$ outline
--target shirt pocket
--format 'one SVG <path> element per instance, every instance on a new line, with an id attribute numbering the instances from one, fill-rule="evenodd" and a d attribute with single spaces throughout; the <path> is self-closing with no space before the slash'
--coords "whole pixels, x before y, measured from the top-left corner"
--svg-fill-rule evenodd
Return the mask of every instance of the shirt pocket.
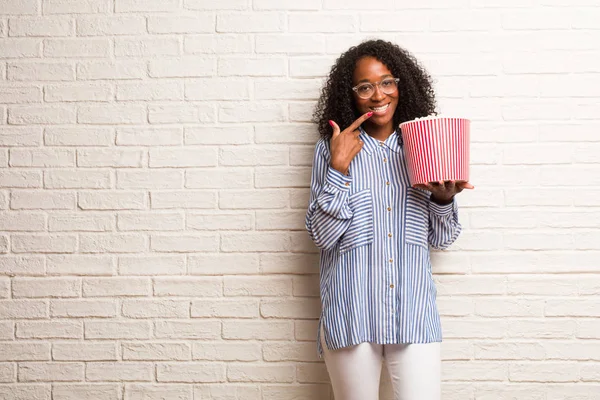
<path id="1" fill-rule="evenodd" d="M 364 189 L 349 195 L 349 205 L 353 212 L 352 220 L 349 227 L 340 240 L 339 252 L 346 252 L 354 249 L 358 247 L 372 243 L 374 238 L 374 227 L 373 204 L 371 189 Z"/>
<path id="2" fill-rule="evenodd" d="M 405 234 L 406 242 L 410 244 L 428 247 L 429 215 L 429 194 L 427 192 L 412 188 L 408 188 L 405 224 Z"/>

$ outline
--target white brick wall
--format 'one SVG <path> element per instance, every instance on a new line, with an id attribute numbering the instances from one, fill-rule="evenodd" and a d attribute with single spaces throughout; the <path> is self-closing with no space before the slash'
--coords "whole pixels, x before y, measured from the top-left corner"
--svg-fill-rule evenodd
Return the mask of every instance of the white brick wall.
<path id="1" fill-rule="evenodd" d="M 367 2 L 350 0 L 0 0 L 0 398 L 15 400 L 156 400 L 161 399 L 332 400 L 325 367 L 315 356 L 316 318 L 319 314 L 317 255 L 303 228 L 313 147 L 318 137 L 310 118 L 323 78 L 338 54 L 365 38 L 379 37 L 397 42 L 414 53 L 434 76 L 441 111 L 472 117 L 472 178 L 477 190 L 459 195 L 464 233 L 449 251 L 432 255 L 445 338 L 443 345 L 443 400 L 596 400 L 600 398 L 600 160 L 600 34 L 598 1 L 536 0 L 521 1 L 441 0 Z M 381 399 L 391 400 L 389 379 L 384 374 Z"/>

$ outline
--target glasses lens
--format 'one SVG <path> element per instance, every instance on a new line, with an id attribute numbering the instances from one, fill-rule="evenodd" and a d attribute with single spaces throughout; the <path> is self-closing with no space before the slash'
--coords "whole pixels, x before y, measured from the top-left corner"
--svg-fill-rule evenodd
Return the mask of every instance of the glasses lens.
<path id="1" fill-rule="evenodd" d="M 374 92 L 374 89 L 372 85 L 368 83 L 364 83 L 366 84 L 359 85 L 357 88 L 357 94 L 362 98 L 370 98 Z"/>
<path id="2" fill-rule="evenodd" d="M 386 79 L 381 82 L 380 86 L 382 90 L 384 93 L 389 94 L 393 93 L 396 89 L 397 85 L 395 79 L 389 78 L 391 79 Z"/>

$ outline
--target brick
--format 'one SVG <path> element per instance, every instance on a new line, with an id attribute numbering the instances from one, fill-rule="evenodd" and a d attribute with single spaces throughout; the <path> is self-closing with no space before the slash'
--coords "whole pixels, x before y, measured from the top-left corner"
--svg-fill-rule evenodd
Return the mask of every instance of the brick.
<path id="1" fill-rule="evenodd" d="M 265 321 L 237 320 L 235 321 L 223 321 L 223 339 L 246 340 L 289 340 L 290 337 L 293 337 L 293 321 Z"/>
<path id="2" fill-rule="evenodd" d="M 220 384 L 216 385 L 204 384 L 203 385 L 194 387 L 194 393 L 195 399 L 204 400 L 212 399 L 217 400 L 237 399 L 242 400 L 257 400 L 261 399 L 260 393 L 261 389 L 260 388 L 247 385 L 232 385 L 230 384 L 226 385 Z"/>
<path id="3" fill-rule="evenodd" d="M 149 321 L 114 321 L 90 320 L 84 322 L 85 336 L 86 340 L 93 339 L 149 339 L 151 334 L 151 326 Z"/>
<path id="4" fill-rule="evenodd" d="M 117 220 L 117 226 L 120 231 L 172 231 L 183 230 L 184 226 L 184 219 L 183 214 L 176 214 L 172 213 L 164 214 L 158 214 L 154 212 L 150 213 L 119 214 Z"/>
<path id="5" fill-rule="evenodd" d="M 77 19 L 77 36 L 100 36 L 123 35 L 129 35 L 144 34 L 146 31 L 146 20 L 141 16 L 121 16 L 99 17 L 93 16 L 95 17 L 82 17 Z"/>
<path id="6" fill-rule="evenodd" d="M 142 252 L 147 249 L 147 241 L 145 236 L 133 234 L 125 234 L 116 233 L 112 234 L 80 234 L 80 252 L 85 253 L 133 253 Z"/>
<path id="7" fill-rule="evenodd" d="M 244 300 L 226 300 L 221 299 L 217 300 L 210 300 L 192 301 L 191 310 L 191 318 L 257 318 L 259 314 L 258 311 L 258 302 L 256 299 Z"/>
<path id="8" fill-rule="evenodd" d="M 539 381 L 550 382 L 574 382 L 579 380 L 578 368 L 576 363 L 557 363 L 547 364 L 540 362 L 533 362 L 531 363 L 514 363 L 509 366 L 509 380 L 517 382 L 535 382 Z"/>
<path id="9" fill-rule="evenodd" d="M 73 102 L 96 101 L 105 102 L 113 99 L 112 86 L 105 84 L 92 84 L 86 83 L 84 84 L 52 85 L 46 85 L 44 93 L 44 100 L 47 102 Z"/>
<path id="10" fill-rule="evenodd" d="M 217 4 L 216 4 L 210 0 L 184 0 L 184 8 L 188 9 L 197 10 L 244 10 L 248 8 L 248 3 L 244 0 L 224 0 Z"/>
<path id="11" fill-rule="evenodd" d="M 305 230 L 305 218 L 306 212 L 300 210 L 298 211 L 284 211 L 280 212 L 274 211 L 257 211 L 256 216 L 256 230 Z"/>
<path id="12" fill-rule="evenodd" d="M 73 235 L 64 235 L 55 234 L 51 235 L 12 235 L 12 251 L 16 253 L 71 253 L 75 252 L 77 244 L 77 238 Z"/>
<path id="13" fill-rule="evenodd" d="M 0 363 L 0 383 L 11 383 L 16 381 L 17 375 L 17 365 L 12 363 Z M 0 390 L 0 396 L 2 393 Z"/>
<path id="14" fill-rule="evenodd" d="M 51 317 L 65 317 L 69 318 L 74 317 L 97 317 L 101 318 L 114 317 L 117 315 L 117 304 L 116 300 L 52 300 L 50 303 L 50 313 Z"/>
<path id="15" fill-rule="evenodd" d="M 152 286 L 151 282 L 148 278 L 118 277 L 112 277 L 108 278 L 83 278 L 83 297 L 113 297 L 136 296 L 149 296 L 152 292 Z"/>
<path id="16" fill-rule="evenodd" d="M 39 2 L 35 0 L 25 0 L 17 2 L 13 2 L 12 0 L 0 0 L 0 15 L 11 15 L 15 14 L 20 15 L 33 15 L 38 14 L 39 10 Z"/>
<path id="17" fill-rule="evenodd" d="M 313 362 L 320 361 L 315 351 L 315 344 L 310 342 L 306 343 L 282 342 L 271 342 L 263 344 L 263 356 L 265 361 L 275 362 L 284 361 Z"/>
<path id="18" fill-rule="evenodd" d="M 308 385 L 304 384 L 299 386 L 291 385 L 281 385 L 277 386 L 269 385 L 263 385 L 263 400 L 276 400 L 311 399 L 325 399 L 331 397 L 329 385 Z"/>
<path id="19" fill-rule="evenodd" d="M 205 168 L 203 169 L 191 169 L 186 171 L 185 187 L 195 189 L 217 189 L 219 188 L 228 189 L 251 188 L 252 184 L 253 171 L 246 168 L 221 168 L 217 169 L 211 168 Z"/>
<path id="20" fill-rule="evenodd" d="M 23 319 L 48 318 L 48 305 L 47 301 L 37 300 L 0 300 L 0 315 L 7 319 L 14 318 Z"/>
<path id="21" fill-rule="evenodd" d="M 292 293 L 292 281 L 290 278 L 268 277 L 224 277 L 224 292 L 225 296 L 288 296 Z"/>
<path id="22" fill-rule="evenodd" d="M 131 318 L 185 318 L 189 317 L 189 301 L 159 300 L 123 300 L 123 316 Z"/>
<path id="23" fill-rule="evenodd" d="M 299 122 L 311 122 L 314 109 L 316 105 L 315 102 L 298 102 L 289 104 L 289 117 L 290 121 Z"/>
<path id="24" fill-rule="evenodd" d="M 550 299 L 545 301 L 545 316 L 554 317 L 572 316 L 579 317 L 595 317 L 599 316 L 600 310 L 598 307 L 598 301 L 591 299 Z"/>
<path id="25" fill-rule="evenodd" d="M 7 79 L 10 81 L 71 81 L 75 80 L 75 68 L 71 63 L 57 62 L 17 62 L 13 63 L 9 63 L 6 72 Z"/>
<path id="26" fill-rule="evenodd" d="M 544 343 L 543 347 L 546 353 L 546 358 L 556 360 L 578 360 L 587 361 L 592 360 L 596 361 L 600 360 L 600 355 L 598 351 L 598 346 L 594 343 L 560 342 L 554 341 L 550 343 Z"/>
<path id="27" fill-rule="evenodd" d="M 41 400 L 51 400 L 51 385 L 33 384 L 19 384 L 17 385 L 6 385 L 0 386 L 0 395 L 7 399 L 16 400 L 28 400 L 32 399 Z"/>
<path id="28" fill-rule="evenodd" d="M 84 377 L 84 363 L 19 363 L 18 374 L 20 382 L 49 382 L 72 381 L 83 381 Z"/>
<path id="29" fill-rule="evenodd" d="M 316 340 L 318 332 L 318 320 L 298 320 L 294 322 L 294 338 L 299 341 L 309 341 L 313 342 Z M 285 339 L 289 340 L 290 338 Z"/>
<path id="30" fill-rule="evenodd" d="M 261 302 L 260 311 L 262 317 L 269 318 L 294 318 L 303 319 L 318 318 L 320 311 L 320 301 L 317 299 L 309 299 L 279 300 L 262 300 Z"/>
<path id="31" fill-rule="evenodd" d="M 70 106 L 14 106 L 8 108 L 8 120 L 9 124 L 19 125 L 38 124 L 61 124 L 76 123 L 76 113 L 74 108 Z"/>
<path id="32" fill-rule="evenodd" d="M 310 78 L 326 76 L 335 60 L 329 57 L 295 57 L 290 60 L 289 76 L 293 78 Z"/>
<path id="33" fill-rule="evenodd" d="M 195 123 L 200 122 L 204 123 L 215 122 L 216 118 L 215 109 L 213 104 L 194 105 L 186 103 L 181 104 L 150 106 L 148 107 L 149 111 L 148 119 L 151 124 L 162 123 L 170 124 L 171 123 Z"/>
<path id="34" fill-rule="evenodd" d="M 186 219 L 186 229 L 205 231 L 214 230 L 240 230 L 247 231 L 252 229 L 254 226 L 253 214 L 228 213 L 220 212 L 217 214 L 194 214 L 188 213 Z"/>
<path id="35" fill-rule="evenodd" d="M 285 17 L 282 13 L 254 12 L 252 14 L 244 13 L 217 14 L 216 31 L 220 33 L 239 33 L 243 32 L 247 33 L 268 32 L 282 32 L 286 26 Z"/>
<path id="36" fill-rule="evenodd" d="M 81 290 L 81 282 L 79 279 L 69 278 L 28 278 L 14 277 L 12 284 L 12 293 L 14 298 L 25 298 L 62 297 L 79 297 Z"/>
<path id="37" fill-rule="evenodd" d="M 289 16 L 289 25 L 288 30 L 292 33 L 311 33 L 315 32 L 324 33 L 334 33 L 355 32 L 358 27 L 358 23 L 357 19 L 354 15 L 337 13 L 333 14 L 326 14 L 324 13 L 317 15 L 313 13 L 294 13 Z"/>
<path id="38" fill-rule="evenodd" d="M 228 364 L 227 369 L 227 377 L 230 382 L 271 382 L 290 383 L 294 380 L 295 372 L 295 367 L 292 365 L 280 365 L 276 366 L 256 364 Z"/>
<path id="39" fill-rule="evenodd" d="M 299 297 L 319 297 L 320 293 L 319 288 L 319 276 L 315 274 L 314 275 L 294 277 L 293 280 L 293 295 Z"/>
<path id="40" fill-rule="evenodd" d="M 249 84 L 246 80 L 235 79 L 211 78 L 209 79 L 204 79 L 191 81 L 186 83 L 185 92 L 185 96 L 187 100 L 229 100 L 233 99 L 238 100 L 249 100 L 250 96 Z"/>
<path id="41" fill-rule="evenodd" d="M 291 249 L 292 242 L 289 235 L 283 235 L 279 233 L 265 232 L 258 232 L 254 233 L 225 233 L 221 235 L 221 251 L 228 252 L 279 252 Z"/>
<path id="42" fill-rule="evenodd" d="M 254 166 L 267 165 L 271 166 L 276 165 L 288 165 L 288 148 L 279 146 L 262 146 L 258 147 L 252 146 L 233 146 L 231 147 L 221 147 L 219 150 L 219 165 L 228 166 Z"/>
<path id="43" fill-rule="evenodd" d="M 240 76 L 263 77 L 268 77 L 285 76 L 287 71 L 285 59 L 281 57 L 264 56 L 258 57 L 223 56 L 218 59 L 218 74 L 221 76 Z"/>
<path id="44" fill-rule="evenodd" d="M 88 362 L 86 365 L 86 370 L 85 375 L 86 381 L 92 382 L 96 381 L 101 382 L 143 381 L 152 381 L 154 376 L 154 369 L 152 364 L 148 363 L 111 362 Z"/>
<path id="45" fill-rule="evenodd" d="M 109 39 L 105 38 L 95 39 L 79 38 L 77 39 L 46 39 L 44 42 L 44 57 L 75 58 L 104 58 L 110 56 L 111 44 Z"/>
<path id="46" fill-rule="evenodd" d="M 97 13 L 107 13 L 112 11 L 112 0 L 43 0 L 43 14 L 73 14 L 88 13 L 92 14 Z"/>
<path id="47" fill-rule="evenodd" d="M 146 63 L 137 60 L 135 61 L 105 61 L 81 62 L 77 64 L 77 79 L 82 80 L 114 80 L 137 79 L 141 79 L 147 76 L 146 67 Z"/>
<path id="48" fill-rule="evenodd" d="M 180 38 L 145 38 L 141 39 L 131 38 L 115 38 L 115 55 L 118 57 L 144 57 L 167 56 L 175 56 L 180 54 Z"/>
<path id="49" fill-rule="evenodd" d="M 164 169 L 166 170 L 156 170 L 126 171 L 117 171 L 117 189 L 178 189 L 183 187 L 183 171 Z"/>
<path id="50" fill-rule="evenodd" d="M 221 337 L 221 322 L 213 320 L 198 320 L 194 321 L 155 321 L 154 335 L 156 338 L 169 339 L 189 339 L 212 340 L 217 339 Z"/>
<path id="51" fill-rule="evenodd" d="M 0 213 L 0 231 L 45 231 L 45 218 L 44 214 L 34 213 L 12 212 L 14 213 Z"/>
<path id="52" fill-rule="evenodd" d="M 173 77 L 203 77 L 216 75 L 217 71 L 217 65 L 216 58 L 187 56 L 174 59 L 169 59 L 153 60 L 149 62 L 149 75 L 154 78 Z M 196 98 L 199 100 L 208 100 L 205 98 Z M 187 94 L 185 98 L 189 98 Z"/>
<path id="53" fill-rule="evenodd" d="M 14 323 L 11 321 L 3 321 L 1 322 L 0 323 L 0 340 L 13 340 L 14 338 Z"/>
<path id="54" fill-rule="evenodd" d="M 179 127 L 167 127 L 155 128 L 137 127 L 135 128 L 117 128 L 116 144 L 122 146 L 171 146 L 183 144 L 183 130 Z"/>
<path id="55" fill-rule="evenodd" d="M 438 276 L 435 278 L 438 296 L 467 295 L 502 295 L 506 293 L 507 284 L 505 279 L 497 277 L 475 276 L 463 276 L 450 275 L 446 276 Z"/>
<path id="56" fill-rule="evenodd" d="M 42 142 L 42 127 L 2 127 L 0 124 L 0 145 L 5 146 L 17 147 L 20 146 L 39 146 Z"/>
<path id="57" fill-rule="evenodd" d="M 193 343 L 192 358 L 195 360 L 218 361 L 257 361 L 262 359 L 261 346 L 257 343 L 213 342 L 206 342 L 202 343 Z"/>
<path id="58" fill-rule="evenodd" d="M 184 136 L 186 145 L 196 145 L 200 144 L 213 145 L 219 145 L 250 144 L 252 141 L 252 129 L 249 127 L 230 126 L 228 127 L 186 127 Z"/>
<path id="59" fill-rule="evenodd" d="M 508 289 L 508 294 L 511 295 L 558 296 L 576 296 L 578 291 L 576 278 L 568 278 L 566 277 L 558 279 L 549 277 L 533 276 L 510 276 L 507 283 Z"/>
<path id="60" fill-rule="evenodd" d="M 120 397 L 120 384 L 111 385 L 107 384 L 102 385 L 96 384 L 55 384 L 52 388 L 52 400 L 79 400 L 83 399 L 106 400 L 118 400 Z"/>
<path id="61" fill-rule="evenodd" d="M 216 208 L 216 194 L 212 192 L 185 190 L 183 191 L 150 192 L 151 206 L 154 209 L 171 209 L 175 208 L 198 209 L 211 209 Z"/>
<path id="62" fill-rule="evenodd" d="M 45 271 L 45 265 L 44 258 L 35 256 L 3 256 L 0 260 L 0 275 L 17 275 L 21 276 L 44 275 Z"/>
<path id="63" fill-rule="evenodd" d="M 325 364 L 305 363 L 298 363 L 297 367 L 296 376 L 298 382 L 303 383 L 328 383 L 330 382 L 328 373 Z"/>
<path id="64" fill-rule="evenodd" d="M 135 124 L 144 123 L 147 119 L 145 106 L 140 105 L 125 105 L 79 106 L 77 116 L 77 122 L 85 124 Z"/>
<path id="65" fill-rule="evenodd" d="M 260 272 L 270 274 L 311 274 L 318 270 L 319 262 L 319 257 L 314 254 L 261 254 L 260 259 Z"/>
<path id="66" fill-rule="evenodd" d="M 177 9 L 179 5 L 179 0 L 116 0 L 115 9 L 116 12 L 139 12 L 146 11 L 150 12 L 173 11 Z"/>
<path id="67" fill-rule="evenodd" d="M 127 150 L 89 149 L 77 150 L 77 165 L 80 167 L 133 167 L 140 168 L 144 166 L 143 163 L 145 156 L 144 152 L 137 150 Z"/>
<path id="68" fill-rule="evenodd" d="M 187 343 L 151 343 L 145 342 L 143 343 L 124 343 L 122 346 L 123 356 L 123 360 L 165 361 L 183 361 L 191 359 L 191 346 Z"/>
<path id="69" fill-rule="evenodd" d="M 546 356 L 545 347 L 538 343 L 478 343 L 474 343 L 475 357 L 476 359 L 489 360 L 543 360 Z"/>
<path id="70" fill-rule="evenodd" d="M 148 32 L 152 34 L 159 34 L 176 33 L 183 34 L 206 33 L 211 33 L 215 32 L 215 14 L 204 12 L 199 14 L 193 15 L 183 14 L 185 15 L 151 16 L 148 17 Z"/>
<path id="71" fill-rule="evenodd" d="M 208 278 L 204 277 L 200 278 L 195 278 L 187 276 L 183 278 L 154 278 L 154 296 L 175 296 L 194 297 L 198 296 L 203 297 L 219 297 L 223 295 L 223 284 L 221 278 Z"/>
<path id="72" fill-rule="evenodd" d="M 138 210 L 145 209 L 147 203 L 145 194 L 141 192 L 123 191 L 117 191 L 113 192 L 104 192 L 100 193 L 94 192 L 80 192 L 78 199 L 78 207 L 84 210 Z"/>
<path id="73" fill-rule="evenodd" d="M 225 364 L 219 363 L 186 363 L 166 364 L 158 364 L 156 368 L 157 382 L 173 382 L 200 383 L 223 382 L 226 380 Z"/>
<path id="74" fill-rule="evenodd" d="M 187 148 L 183 149 L 179 148 L 153 149 L 149 149 L 149 165 L 151 168 L 170 167 L 175 167 L 179 168 L 184 167 L 208 167 L 217 166 L 217 148 L 205 147 L 203 148 Z"/>
<path id="75" fill-rule="evenodd" d="M 87 342 L 81 343 L 66 342 L 62 343 L 53 343 L 52 348 L 52 359 L 58 361 L 117 361 L 117 348 L 115 343 L 93 343 Z"/>
<path id="76" fill-rule="evenodd" d="M 117 84 L 116 95 L 117 101 L 133 101 L 137 100 L 142 101 L 171 100 L 183 100 L 184 92 L 182 83 L 176 82 L 145 82 L 143 83 L 123 83 Z"/>
<path id="77" fill-rule="evenodd" d="M 190 255 L 188 263 L 189 274 L 194 275 L 221 275 L 244 274 L 254 274 L 258 273 L 258 259 L 257 255 L 251 254 L 210 254 Z"/>
<path id="78" fill-rule="evenodd" d="M 75 169 L 71 170 L 55 170 L 45 171 L 44 182 L 44 187 L 51 189 L 109 189 L 111 186 L 111 176 L 110 171 L 98 170 L 88 170 Z"/>
<path id="79" fill-rule="evenodd" d="M 161 252 L 181 252 L 185 253 L 190 252 L 203 252 L 216 251 L 218 247 L 218 237 L 213 234 L 195 234 L 193 235 L 152 235 L 150 247 L 152 251 Z"/>
<path id="80" fill-rule="evenodd" d="M 270 125 L 261 125 L 256 127 L 256 143 L 283 143 L 306 144 L 311 144 L 314 148 L 314 143 L 319 139 L 318 134 L 313 125 L 307 124 L 274 125 L 268 124 Z"/>
<path id="81" fill-rule="evenodd" d="M 0 58 L 36 58 L 40 56 L 41 52 L 41 40 L 37 39 L 26 39 L 0 39 Z"/>
<path id="82" fill-rule="evenodd" d="M 28 149 L 10 149 L 10 167 L 75 167 L 75 152 L 71 149 L 36 149 L 32 150 Z"/>
<path id="83" fill-rule="evenodd" d="M 442 373 L 445 377 L 445 380 L 493 381 L 503 381 L 507 379 L 509 366 L 508 364 L 500 362 L 466 361 L 448 361 L 442 363 Z"/>
<path id="84" fill-rule="evenodd" d="M 187 35 L 184 39 L 184 52 L 192 54 L 229 54 L 252 53 L 252 41 L 250 35 L 240 34 L 203 34 L 199 35 Z"/>
<path id="85" fill-rule="evenodd" d="M 78 276 L 99 275 L 113 275 L 115 269 L 111 258 L 106 257 L 79 255 L 60 256 L 50 255 L 47 260 L 47 273 L 50 275 L 74 275 Z"/>
<path id="86" fill-rule="evenodd" d="M 193 388 L 188 385 L 178 385 L 134 384 L 126 384 L 124 390 L 124 400 L 160 400 L 164 399 L 189 400 L 193 400 Z"/>
<path id="87" fill-rule="evenodd" d="M 119 275 L 148 275 L 152 276 L 157 275 L 183 275 L 186 271 L 186 265 L 185 256 L 173 255 L 163 255 L 159 256 L 155 256 L 119 257 Z"/>
<path id="88" fill-rule="evenodd" d="M 261 189 L 262 190 L 243 191 L 245 190 L 227 191 L 221 192 L 219 199 L 219 206 L 223 209 L 272 209 L 285 208 L 289 203 L 289 193 L 283 190 Z"/>
<path id="89" fill-rule="evenodd" d="M 95 127 L 46 127 L 44 134 L 44 142 L 46 146 L 107 146 L 114 142 L 114 133 L 111 128 Z"/>
<path id="90" fill-rule="evenodd" d="M 50 361 L 50 343 L 28 342 L 19 342 L 17 343 L 0 343 L 0 361 Z"/>
<path id="91" fill-rule="evenodd" d="M 0 299 L 6 299 L 10 297 L 11 289 L 11 282 L 10 278 L 6 277 L 0 277 Z"/>
<path id="92" fill-rule="evenodd" d="M 0 102 L 7 104 L 32 103 L 40 103 L 42 100 L 42 92 L 40 87 L 0 87 Z"/>

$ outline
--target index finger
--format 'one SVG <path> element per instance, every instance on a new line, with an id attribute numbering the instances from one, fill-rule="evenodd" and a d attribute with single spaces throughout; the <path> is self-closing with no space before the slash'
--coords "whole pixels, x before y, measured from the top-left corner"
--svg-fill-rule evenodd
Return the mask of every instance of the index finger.
<path id="1" fill-rule="evenodd" d="M 369 112 L 364 114 L 354 121 L 347 129 L 351 131 L 353 131 L 357 130 L 362 123 L 366 120 L 373 115 L 373 112 Z"/>

